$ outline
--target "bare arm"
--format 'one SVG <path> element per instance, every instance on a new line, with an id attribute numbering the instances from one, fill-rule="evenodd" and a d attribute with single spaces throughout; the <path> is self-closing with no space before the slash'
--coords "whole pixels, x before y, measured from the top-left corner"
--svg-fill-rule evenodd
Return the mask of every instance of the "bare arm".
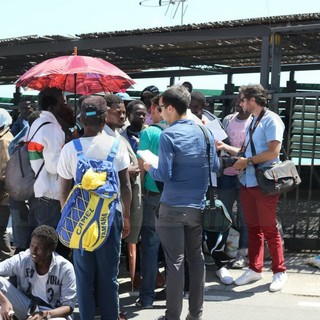
<path id="1" fill-rule="evenodd" d="M 6 296 L 0 291 L 0 297 L 1 313 L 2 319 L 6 320 L 13 319 L 13 315 L 14 313 L 12 304 L 10 302 Z"/>
<path id="2" fill-rule="evenodd" d="M 70 306 L 62 306 L 54 309 L 37 312 L 36 312 L 27 318 L 27 320 L 38 320 L 52 318 L 63 318 L 71 314 L 73 310 L 72 309 Z"/>
<path id="3" fill-rule="evenodd" d="M 144 160 L 142 158 L 138 158 L 138 162 L 140 171 L 140 175 L 141 183 L 142 191 L 144 188 L 144 183 L 145 171 L 143 166 Z"/>
<path id="4" fill-rule="evenodd" d="M 71 189 L 72 181 L 72 179 L 65 179 L 61 177 L 61 191 L 60 202 L 61 208 L 62 208 L 66 201 L 68 196 Z"/>
<path id="5" fill-rule="evenodd" d="M 123 214 L 124 222 L 124 227 L 122 235 L 123 238 L 127 237 L 130 233 L 131 229 L 130 222 L 130 210 L 132 195 L 131 190 L 131 186 L 128 168 L 118 172 L 120 182 L 121 198 Z"/>
<path id="6" fill-rule="evenodd" d="M 281 146 L 281 142 L 277 141 L 278 140 L 275 140 L 268 142 L 268 149 L 262 152 L 261 153 L 251 157 L 252 160 L 254 164 L 262 163 L 273 159 L 278 157 L 280 152 Z M 247 158 L 241 157 L 240 157 L 238 161 L 235 163 L 233 167 L 237 170 L 244 170 L 247 166 Z"/>

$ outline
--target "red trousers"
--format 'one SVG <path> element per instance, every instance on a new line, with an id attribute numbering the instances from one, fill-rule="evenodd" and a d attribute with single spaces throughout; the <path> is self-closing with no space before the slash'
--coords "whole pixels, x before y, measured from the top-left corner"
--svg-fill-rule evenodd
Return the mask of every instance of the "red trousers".
<path id="1" fill-rule="evenodd" d="M 249 188 L 241 186 L 240 192 L 241 202 L 245 219 L 248 229 L 248 248 L 249 268 L 256 272 L 262 272 L 264 261 L 264 240 L 267 241 L 268 246 L 272 260 L 272 269 L 273 273 L 284 272 L 286 269 L 284 262 L 284 256 L 282 243 L 276 220 L 276 210 L 279 198 L 278 195 L 267 196 L 261 193 L 259 187 L 251 187 Z"/>

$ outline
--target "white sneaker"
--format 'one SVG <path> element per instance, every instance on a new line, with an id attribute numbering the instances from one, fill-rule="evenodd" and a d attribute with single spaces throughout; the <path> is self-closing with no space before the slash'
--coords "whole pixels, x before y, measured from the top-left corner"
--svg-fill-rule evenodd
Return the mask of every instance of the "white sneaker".
<path id="1" fill-rule="evenodd" d="M 282 289 L 286 283 L 288 279 L 286 272 L 278 272 L 273 275 L 273 278 L 269 288 L 269 291 L 274 292 L 278 291 Z"/>
<path id="2" fill-rule="evenodd" d="M 259 273 L 254 271 L 250 269 L 248 269 L 239 277 L 234 281 L 235 284 L 239 286 L 242 285 L 248 284 L 248 283 L 262 279 L 262 273 Z"/>
<path id="3" fill-rule="evenodd" d="M 216 274 L 220 280 L 222 284 L 229 285 L 233 283 L 233 278 L 229 272 L 225 267 L 223 267 L 216 271 Z"/>

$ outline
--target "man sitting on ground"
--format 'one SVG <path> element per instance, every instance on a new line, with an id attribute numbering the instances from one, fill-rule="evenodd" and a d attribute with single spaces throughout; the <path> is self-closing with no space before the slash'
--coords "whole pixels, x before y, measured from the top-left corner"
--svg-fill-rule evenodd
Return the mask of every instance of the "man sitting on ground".
<path id="1" fill-rule="evenodd" d="M 72 319 L 69 316 L 73 311 L 76 304 L 76 285 L 74 269 L 71 263 L 61 256 L 54 252 L 58 243 L 58 237 L 56 231 L 51 227 L 45 225 L 41 225 L 34 230 L 31 237 L 30 248 L 0 263 L 0 295 L 1 315 L 3 319 L 12 319 L 13 314 L 19 319 Z M 17 278 L 18 288 L 14 287 L 5 277 L 16 276 Z"/>

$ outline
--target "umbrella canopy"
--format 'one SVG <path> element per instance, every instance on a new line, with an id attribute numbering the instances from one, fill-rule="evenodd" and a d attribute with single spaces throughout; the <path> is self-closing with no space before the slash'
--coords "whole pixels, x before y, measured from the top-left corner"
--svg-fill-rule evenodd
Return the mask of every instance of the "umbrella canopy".
<path id="1" fill-rule="evenodd" d="M 50 59 L 36 65 L 21 76 L 16 83 L 17 87 L 31 88 L 40 91 L 48 87 L 56 87 L 64 91 L 84 95 L 102 92 L 124 92 L 127 88 L 136 83 L 128 75 L 118 68 L 105 60 L 88 56 L 73 55 L 71 56 L 62 56 Z"/>

